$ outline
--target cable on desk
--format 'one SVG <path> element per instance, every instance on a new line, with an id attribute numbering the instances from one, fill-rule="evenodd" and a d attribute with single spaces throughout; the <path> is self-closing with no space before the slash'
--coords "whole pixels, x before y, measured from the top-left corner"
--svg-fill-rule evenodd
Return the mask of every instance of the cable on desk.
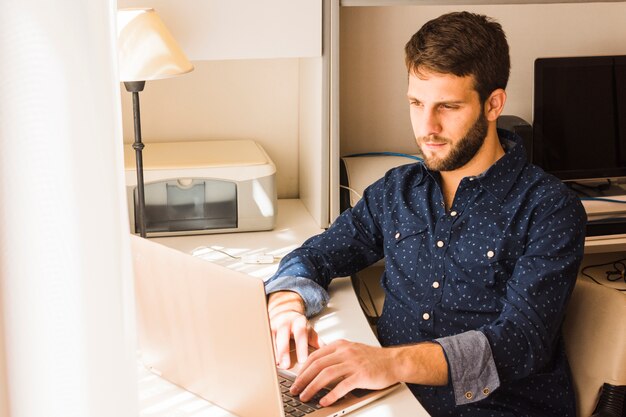
<path id="1" fill-rule="evenodd" d="M 273 255 L 263 253 L 259 254 L 255 254 L 239 256 L 234 256 L 223 250 L 212 247 L 206 246 L 199 246 L 192 250 L 192 256 L 197 257 L 204 255 L 208 252 L 214 251 L 225 255 L 232 259 L 239 260 L 247 264 L 271 264 L 281 259 L 281 257 L 277 257 Z"/>
<path id="2" fill-rule="evenodd" d="M 200 256 L 206 254 L 206 252 L 210 252 L 212 251 L 220 253 L 225 255 L 233 259 L 240 259 L 240 257 L 234 256 L 230 254 L 225 251 L 215 248 L 206 246 L 201 246 L 194 248 L 191 253 L 193 257 Z"/>
<path id="3" fill-rule="evenodd" d="M 594 282 L 600 285 L 604 285 L 598 281 L 592 276 L 587 273 L 587 269 L 603 267 L 612 266 L 612 269 L 605 271 L 606 276 L 606 280 L 610 282 L 622 281 L 626 282 L 626 258 L 621 258 L 616 260 L 605 263 L 592 265 L 589 265 L 581 269 L 581 274 L 589 278 Z M 626 289 L 622 289 L 611 287 L 610 288 L 623 292 L 626 291 Z"/>

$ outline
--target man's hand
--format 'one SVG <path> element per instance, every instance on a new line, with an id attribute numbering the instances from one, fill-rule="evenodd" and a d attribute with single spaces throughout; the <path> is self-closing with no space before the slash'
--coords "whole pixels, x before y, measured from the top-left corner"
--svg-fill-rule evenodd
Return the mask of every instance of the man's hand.
<path id="1" fill-rule="evenodd" d="M 341 340 L 323 347 L 311 354 L 301 370 L 291 389 L 293 395 L 300 395 L 300 399 L 304 402 L 309 401 L 319 390 L 334 383 L 338 383 L 329 393 L 320 400 L 320 405 L 329 406 L 355 388 L 376 389 L 383 389 L 399 381 L 399 376 L 394 374 L 397 365 L 394 350 L 370 346 L 358 343 Z"/>
<path id="2" fill-rule="evenodd" d="M 329 406 L 355 388 L 374 389 L 382 389 L 399 382 L 407 382 L 425 385 L 445 385 L 448 381 L 448 370 L 443 350 L 439 344 L 430 342 L 386 348 L 370 346 L 358 343 L 341 340 L 323 347 L 311 354 L 303 366 L 291 389 L 293 395 L 299 395 L 302 401 L 307 402 L 323 387 L 336 384 L 332 390 L 320 400 L 320 405 Z"/>
<path id="3" fill-rule="evenodd" d="M 317 334 L 305 316 L 305 308 L 303 300 L 297 293 L 288 291 L 280 291 L 269 295 L 268 302 L 268 309 L 272 334 L 275 346 L 275 352 L 277 365 L 284 369 L 288 369 L 292 366 L 290 356 L 290 340 L 293 338 L 296 347 L 297 361 L 304 364 L 308 356 L 308 349 L 309 345 L 319 349 L 319 339 Z"/>

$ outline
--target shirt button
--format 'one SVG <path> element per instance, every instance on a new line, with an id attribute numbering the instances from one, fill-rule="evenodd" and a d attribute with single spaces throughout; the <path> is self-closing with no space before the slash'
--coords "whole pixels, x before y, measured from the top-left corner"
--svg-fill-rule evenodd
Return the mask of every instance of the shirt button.
<path id="1" fill-rule="evenodd" d="M 432 287 L 436 289 L 439 288 L 440 284 L 436 281 L 435 280 L 432 284 Z"/>
<path id="2" fill-rule="evenodd" d="M 473 397 L 473 393 L 469 391 L 465 393 L 465 398 L 469 400 L 471 400 Z"/>
<path id="3" fill-rule="evenodd" d="M 489 258 L 493 258 L 495 254 L 494 251 L 490 250 L 487 253 L 487 257 Z"/>
<path id="4" fill-rule="evenodd" d="M 455 217 L 458 213 L 455 211 L 451 211 L 450 214 L 450 216 Z"/>
<path id="5" fill-rule="evenodd" d="M 441 241 L 439 241 L 436 243 L 437 247 L 442 248 L 444 246 L 444 242 L 440 240 Z"/>
<path id="6" fill-rule="evenodd" d="M 482 391 L 485 396 L 489 395 L 490 393 L 490 392 L 489 388 L 484 388 Z"/>
<path id="7" fill-rule="evenodd" d="M 400 232 L 396 232 L 395 237 L 396 239 L 400 238 L 401 235 Z"/>
<path id="8" fill-rule="evenodd" d="M 429 313 L 424 313 L 422 316 L 423 319 L 425 320 L 429 320 L 430 318 L 430 317 Z"/>

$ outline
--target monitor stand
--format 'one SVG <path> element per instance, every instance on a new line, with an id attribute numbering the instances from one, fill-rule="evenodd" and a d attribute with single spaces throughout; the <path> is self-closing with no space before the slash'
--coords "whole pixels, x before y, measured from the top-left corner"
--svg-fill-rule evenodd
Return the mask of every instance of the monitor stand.
<path id="1" fill-rule="evenodd" d="M 614 181 L 604 180 L 590 181 L 586 180 L 581 182 L 573 181 L 566 182 L 566 185 L 575 192 L 576 192 L 579 197 L 587 197 L 596 198 L 620 196 L 626 195 L 626 183 L 622 183 Z"/>

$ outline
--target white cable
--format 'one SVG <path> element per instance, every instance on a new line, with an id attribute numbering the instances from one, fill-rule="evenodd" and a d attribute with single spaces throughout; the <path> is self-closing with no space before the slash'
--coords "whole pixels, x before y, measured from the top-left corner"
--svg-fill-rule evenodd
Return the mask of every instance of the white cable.
<path id="1" fill-rule="evenodd" d="M 343 188 L 348 190 L 352 192 L 360 199 L 363 197 L 355 190 L 349 187 L 342 185 L 340 185 L 340 188 Z"/>
<path id="2" fill-rule="evenodd" d="M 249 264 L 271 264 L 280 258 L 272 256 L 274 255 L 262 253 L 239 256 L 234 256 L 223 250 L 212 247 L 206 246 L 199 246 L 192 250 L 192 256 L 196 257 L 205 255 L 209 252 L 214 251 L 225 255 L 233 259 L 240 260 L 244 263 Z"/>

